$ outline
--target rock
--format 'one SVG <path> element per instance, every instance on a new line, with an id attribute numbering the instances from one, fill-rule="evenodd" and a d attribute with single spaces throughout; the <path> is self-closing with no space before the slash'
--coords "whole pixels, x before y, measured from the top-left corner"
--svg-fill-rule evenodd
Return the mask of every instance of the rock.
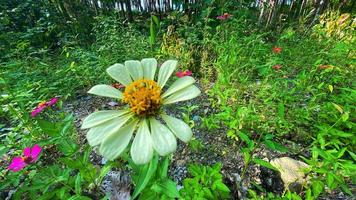
<path id="1" fill-rule="evenodd" d="M 186 163 L 186 161 L 184 160 L 177 160 L 176 162 L 177 166 L 184 166 Z"/>
<path id="2" fill-rule="evenodd" d="M 130 192 L 131 190 L 130 184 L 131 186 L 131 181 L 129 177 L 127 172 L 117 171 L 110 171 L 104 178 L 101 187 L 104 193 L 110 193 L 110 200 L 130 200 L 131 198 Z"/>
<path id="3" fill-rule="evenodd" d="M 290 191 L 295 192 L 299 192 L 303 188 L 301 187 L 307 183 L 307 179 L 303 170 L 309 167 L 310 166 L 305 163 L 297 160 L 295 160 L 289 157 L 283 157 L 279 158 L 273 159 L 270 163 L 277 168 L 280 173 L 280 176 L 283 181 L 285 188 L 288 188 Z"/>
<path id="4" fill-rule="evenodd" d="M 198 116 L 193 116 L 192 120 L 193 118 L 193 121 L 197 121 L 195 122 L 199 121 L 200 117 Z"/>
<path id="5" fill-rule="evenodd" d="M 112 101 L 106 104 L 110 105 L 108 106 L 114 107 L 120 105 L 116 102 Z"/>

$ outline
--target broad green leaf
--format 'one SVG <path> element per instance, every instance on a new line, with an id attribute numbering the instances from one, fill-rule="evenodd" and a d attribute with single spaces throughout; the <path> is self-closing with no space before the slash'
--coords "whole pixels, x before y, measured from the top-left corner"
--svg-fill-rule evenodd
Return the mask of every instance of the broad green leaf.
<path id="1" fill-rule="evenodd" d="M 159 185 L 161 187 L 162 191 L 162 193 L 166 194 L 168 197 L 173 198 L 171 199 L 177 198 L 179 197 L 179 193 L 177 189 L 177 186 L 175 182 L 169 179 L 163 179 L 163 180 L 156 184 Z"/>
<path id="2" fill-rule="evenodd" d="M 52 122 L 42 119 L 37 118 L 37 121 L 39 126 L 43 131 L 45 133 L 51 136 L 56 136 L 60 134 L 61 130 L 61 124 L 59 123 Z"/>
<path id="3" fill-rule="evenodd" d="M 324 189 L 324 184 L 320 181 L 317 180 L 312 182 L 312 187 L 313 195 L 314 197 L 318 197 Z"/>
<path id="4" fill-rule="evenodd" d="M 217 181 L 215 185 L 218 190 L 225 192 L 230 192 L 229 188 L 224 184 L 220 181 Z"/>

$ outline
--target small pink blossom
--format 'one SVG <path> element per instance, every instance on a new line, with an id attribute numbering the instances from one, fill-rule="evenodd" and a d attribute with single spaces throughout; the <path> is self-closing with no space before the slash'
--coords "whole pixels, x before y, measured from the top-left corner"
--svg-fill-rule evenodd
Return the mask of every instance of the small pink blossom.
<path id="1" fill-rule="evenodd" d="M 31 117 L 35 117 L 36 116 L 43 111 L 46 107 L 50 107 L 58 102 L 59 98 L 57 97 L 55 97 L 49 100 L 50 101 L 45 101 L 38 104 L 38 105 L 31 113 Z"/>
<path id="2" fill-rule="evenodd" d="M 32 148 L 28 147 L 25 148 L 23 152 L 23 155 L 25 156 L 19 157 L 14 157 L 11 163 L 8 168 L 8 169 L 13 171 L 14 172 L 20 171 L 21 170 L 28 165 L 33 163 L 36 162 L 42 150 L 42 148 L 37 144 L 35 144 Z"/>
<path id="3" fill-rule="evenodd" d="M 180 71 L 176 73 L 176 76 L 180 78 L 181 78 L 185 76 L 191 76 L 192 74 L 193 73 L 189 70 L 185 70 L 187 71 Z"/>
<path id="4" fill-rule="evenodd" d="M 36 116 L 46 108 L 46 106 L 39 106 L 35 108 L 31 113 L 31 117 L 35 117 Z"/>
<path id="5" fill-rule="evenodd" d="M 56 97 L 52 98 L 51 100 L 46 102 L 47 107 L 48 106 L 51 106 L 57 103 L 59 99 Z"/>

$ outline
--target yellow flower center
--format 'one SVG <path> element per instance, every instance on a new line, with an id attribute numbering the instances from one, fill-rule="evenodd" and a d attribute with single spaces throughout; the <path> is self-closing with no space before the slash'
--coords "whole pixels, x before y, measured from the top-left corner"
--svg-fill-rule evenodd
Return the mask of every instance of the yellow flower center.
<path id="1" fill-rule="evenodd" d="M 133 112 L 137 115 L 143 116 L 148 115 L 152 115 L 156 113 L 159 109 L 162 103 L 161 94 L 161 89 L 159 85 L 154 81 L 152 80 L 148 80 L 142 79 L 133 82 L 125 88 L 124 95 L 123 102 L 128 103 L 132 112 Z"/>

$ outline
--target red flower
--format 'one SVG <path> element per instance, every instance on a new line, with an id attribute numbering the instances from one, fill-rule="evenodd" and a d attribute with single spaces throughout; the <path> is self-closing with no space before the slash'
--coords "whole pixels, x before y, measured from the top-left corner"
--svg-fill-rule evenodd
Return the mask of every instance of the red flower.
<path id="1" fill-rule="evenodd" d="M 225 20 L 231 17 L 232 15 L 228 13 L 223 13 L 225 14 L 215 17 L 220 20 Z"/>
<path id="2" fill-rule="evenodd" d="M 283 49 L 280 47 L 274 47 L 273 46 L 272 51 L 277 54 L 281 53 Z"/>
<path id="3" fill-rule="evenodd" d="M 281 65 L 277 64 L 278 65 L 274 65 L 272 68 L 276 70 L 279 70 L 283 67 Z"/>
<path id="4" fill-rule="evenodd" d="M 192 74 L 193 73 L 189 70 L 185 70 L 187 71 L 180 71 L 176 73 L 176 76 L 180 78 L 181 78 L 185 76 L 191 76 Z"/>

